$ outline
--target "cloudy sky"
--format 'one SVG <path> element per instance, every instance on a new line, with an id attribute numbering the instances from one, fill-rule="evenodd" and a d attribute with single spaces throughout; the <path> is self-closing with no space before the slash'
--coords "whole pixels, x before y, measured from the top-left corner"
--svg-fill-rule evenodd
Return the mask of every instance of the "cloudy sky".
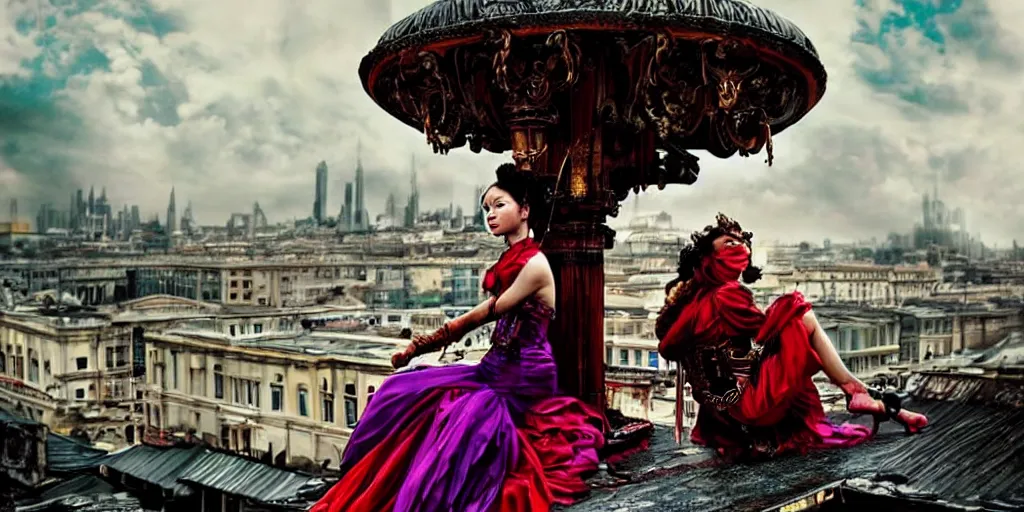
<path id="1" fill-rule="evenodd" d="M 199 223 L 222 224 L 231 211 L 246 211 L 256 199 L 273 221 L 310 215 L 316 162 L 326 160 L 330 169 L 330 211 L 340 210 L 342 182 L 352 178 L 357 142 L 362 139 L 370 213 L 380 213 L 387 193 L 407 194 L 409 161 L 416 154 L 425 209 L 454 202 L 470 208 L 474 185 L 486 183 L 500 158 L 460 150 L 444 157 L 432 155 L 419 133 L 390 118 L 371 103 L 358 84 L 357 63 L 389 23 L 429 2 L 418 0 L 360 0 L 10 0 L 0 7 L 0 220 L 6 220 L 8 199 L 18 197 L 22 217 L 32 217 L 41 202 L 65 206 L 73 189 L 105 186 L 116 209 L 123 203 L 140 204 L 145 214 L 164 212 L 172 185 L 180 205 L 191 199 Z M 717 210 L 732 214 L 763 237 L 789 240 L 862 239 L 910 229 L 920 216 L 921 195 L 937 186 L 944 201 L 966 209 L 971 230 L 993 244 L 1024 238 L 1024 184 L 1017 178 L 1024 142 L 1021 117 L 1024 85 L 1024 2 L 1001 0 L 757 0 L 798 23 L 816 44 L 830 76 L 826 98 L 801 124 L 776 137 L 776 165 L 768 169 L 760 157 L 722 161 L 703 154 L 699 183 L 641 196 L 639 211 L 669 210 L 681 227 L 702 227 Z"/>

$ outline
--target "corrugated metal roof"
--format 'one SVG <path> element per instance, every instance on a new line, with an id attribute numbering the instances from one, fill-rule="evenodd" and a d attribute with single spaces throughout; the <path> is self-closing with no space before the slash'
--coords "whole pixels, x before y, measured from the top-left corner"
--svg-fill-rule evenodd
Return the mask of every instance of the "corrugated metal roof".
<path id="1" fill-rule="evenodd" d="M 106 451 L 90 447 L 71 438 L 51 433 L 47 440 L 47 468 L 49 473 L 73 473 L 88 469 L 97 467 L 108 459 L 108 455 Z"/>
<path id="2" fill-rule="evenodd" d="M 19 500 L 17 510 L 21 511 L 27 507 L 65 499 L 71 497 L 110 495 L 116 492 L 114 487 L 96 475 L 81 475 L 71 479 L 46 488 L 32 497 Z M 47 507 L 38 507 L 42 510 Z"/>
<path id="3" fill-rule="evenodd" d="M 198 447 L 184 449 L 180 448 L 160 448 L 144 445 L 136 446 L 114 455 L 105 464 L 113 470 L 123 473 L 171 492 L 177 496 L 187 496 L 193 493 L 192 489 L 177 481 L 181 474 L 199 457 L 204 453 L 205 449 Z"/>
<path id="4" fill-rule="evenodd" d="M 120 472 L 172 492 L 177 496 L 187 496 L 194 493 L 196 487 L 203 487 L 265 503 L 286 501 L 295 497 L 299 489 L 313 478 L 309 475 L 281 469 L 226 453 L 215 452 L 203 447 L 179 448 L 161 448 L 142 445 L 111 455 L 105 464 L 114 471 Z"/>
<path id="5" fill-rule="evenodd" d="M 0 407 L 0 424 L 32 425 L 41 425 L 37 422 L 17 415 Z"/>
<path id="6" fill-rule="evenodd" d="M 68 437 L 50 432 L 47 436 L 46 448 L 47 466 L 47 473 L 61 474 L 66 473 L 75 473 L 83 470 L 97 467 L 105 461 L 108 456 L 107 452 L 90 446 Z M 41 423 L 21 417 L 4 409 L 0 409 L 0 423 L 10 423 L 24 425 L 42 425 Z"/>
<path id="7" fill-rule="evenodd" d="M 207 452 L 194 461 L 187 470 L 180 475 L 179 480 L 183 482 L 213 489 L 229 494 L 239 496 L 266 503 L 282 501 L 295 497 L 298 490 L 313 477 L 229 455 L 215 452 Z"/>

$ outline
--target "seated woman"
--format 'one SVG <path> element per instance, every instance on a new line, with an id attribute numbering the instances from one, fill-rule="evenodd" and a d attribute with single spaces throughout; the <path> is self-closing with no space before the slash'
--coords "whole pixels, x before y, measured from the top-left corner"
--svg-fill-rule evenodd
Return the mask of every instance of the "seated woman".
<path id="1" fill-rule="evenodd" d="M 679 277 L 667 286 L 667 301 L 659 316 L 656 327 L 660 353 L 668 360 L 679 362 L 681 374 L 691 386 L 695 400 L 701 405 L 691 438 L 695 443 L 710 446 L 726 457 L 740 459 L 759 458 L 787 452 L 804 452 L 817 448 L 852 446 L 872 436 L 879 421 L 892 419 L 902 424 L 908 433 L 917 432 L 928 424 L 925 416 L 903 409 L 892 395 L 884 397 L 869 389 L 846 368 L 805 298 L 798 291 L 781 297 L 762 313 L 755 304 L 752 293 L 739 282 L 741 275 L 748 284 L 760 279 L 760 270 L 750 265 L 752 233 L 744 232 L 738 223 L 719 213 L 717 224 L 691 236 L 693 244 L 680 252 Z M 875 429 L 854 425 L 833 426 L 825 416 L 812 376 L 822 370 L 847 396 L 847 409 L 854 414 L 871 414 L 875 419 Z M 681 431 L 681 415 L 677 413 L 677 437 Z"/>
<path id="2" fill-rule="evenodd" d="M 491 348 L 478 365 L 438 367 L 401 372 L 389 377 L 376 393 L 349 440 L 341 461 L 342 479 L 310 510 L 314 512 L 449 511 L 545 511 L 554 503 L 569 504 L 588 490 L 583 478 L 598 468 L 598 451 L 603 443 L 604 418 L 576 399 L 556 395 L 556 365 L 545 333 L 554 314 L 555 286 L 552 272 L 536 241 L 529 237 L 530 202 L 533 198 L 529 181 L 510 164 L 498 168 L 497 181 L 485 191 L 482 201 L 491 233 L 505 238 L 509 248 L 485 275 L 484 286 L 493 297 L 428 336 L 415 336 L 409 347 L 392 358 L 393 366 L 402 368 L 419 355 L 439 350 L 483 324 L 496 319 Z"/>

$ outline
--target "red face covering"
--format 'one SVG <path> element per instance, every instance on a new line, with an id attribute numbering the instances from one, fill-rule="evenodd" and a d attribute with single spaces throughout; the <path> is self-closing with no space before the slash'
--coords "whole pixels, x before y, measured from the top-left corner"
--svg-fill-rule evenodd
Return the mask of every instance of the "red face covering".
<path id="1" fill-rule="evenodd" d="M 738 280 L 750 263 L 750 250 L 744 245 L 724 246 L 717 251 L 705 257 L 699 273 L 703 281 L 715 284 L 721 284 Z"/>

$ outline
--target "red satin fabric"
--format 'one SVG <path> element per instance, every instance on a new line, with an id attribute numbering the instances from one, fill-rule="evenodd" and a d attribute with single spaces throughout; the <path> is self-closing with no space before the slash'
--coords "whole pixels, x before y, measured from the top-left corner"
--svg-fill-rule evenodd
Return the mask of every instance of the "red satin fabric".
<path id="1" fill-rule="evenodd" d="M 737 281 L 733 280 L 715 287 L 702 287 L 696 291 L 689 304 L 680 312 L 679 316 L 659 343 L 659 351 L 667 360 L 679 361 L 687 348 L 709 341 L 713 341 L 740 336 L 755 336 L 765 322 L 765 315 L 759 310 L 754 302 L 752 293 Z"/>
<path id="2" fill-rule="evenodd" d="M 697 280 L 707 285 L 719 285 L 738 280 L 750 262 L 750 249 L 745 245 L 733 245 L 723 247 L 710 256 L 705 258 L 696 273 Z"/>
<path id="3" fill-rule="evenodd" d="M 529 512 L 550 510 L 550 504 L 570 505 L 589 492 L 585 482 L 586 475 L 598 470 L 599 460 L 595 459 L 580 460 L 581 447 L 599 448 L 604 445 L 601 435 L 604 424 L 603 417 L 584 403 L 568 397 L 552 397 L 534 405 L 526 415 L 524 425 L 518 429 L 521 449 L 518 467 L 507 476 L 502 495 L 501 512 Z"/>
<path id="4" fill-rule="evenodd" d="M 527 262 L 540 251 L 539 243 L 532 238 L 528 237 L 509 247 L 494 265 L 488 269 L 484 276 L 483 285 L 484 290 L 495 296 L 499 295 L 511 285 Z"/>
<path id="5" fill-rule="evenodd" d="M 667 359 L 677 361 L 696 346 L 738 336 L 749 336 L 766 346 L 766 355 L 761 361 L 757 381 L 747 385 L 738 404 L 722 412 L 712 407 L 701 407 L 691 437 L 694 442 L 715 447 L 725 455 L 741 456 L 750 448 L 752 436 L 776 446 L 777 452 L 800 451 L 829 446 L 847 446 L 861 442 L 869 436 L 869 428 L 857 426 L 833 426 L 827 420 L 811 377 L 821 370 L 821 362 L 810 344 L 810 337 L 803 323 L 803 317 L 812 307 L 799 292 L 781 297 L 763 314 L 755 304 L 752 293 L 736 281 L 749 263 L 749 251 L 743 246 L 730 246 L 706 258 L 695 274 L 694 283 L 696 290 L 659 344 L 659 351 Z"/>
<path id="6" fill-rule="evenodd" d="M 404 416 L 413 421 L 397 444 L 389 443 L 382 443 L 376 447 L 346 473 L 344 478 L 329 490 L 327 494 L 311 508 L 309 512 L 377 512 L 393 510 L 399 489 L 408 471 L 409 464 L 424 440 L 433 421 L 433 416 L 427 413 L 431 405 L 442 399 L 447 390 L 440 389 L 427 396 Z"/>
<path id="7" fill-rule="evenodd" d="M 544 512 L 550 510 L 551 504 L 570 505 L 588 492 L 584 479 L 587 474 L 597 470 L 599 460 L 579 460 L 581 446 L 599 448 L 604 444 L 601 435 L 604 418 L 581 401 L 565 397 L 554 397 L 539 402 L 526 413 L 523 426 L 517 429 L 520 448 L 517 465 L 506 477 L 496 509 L 502 512 Z M 393 510 L 398 492 L 408 472 L 409 464 L 426 437 L 434 418 L 427 412 L 447 393 L 458 393 L 453 390 L 439 390 L 420 401 L 408 417 L 415 419 L 396 443 L 381 443 L 346 473 L 345 477 L 336 485 L 309 512 L 384 512 Z M 577 434 L 589 436 L 581 439 Z"/>

